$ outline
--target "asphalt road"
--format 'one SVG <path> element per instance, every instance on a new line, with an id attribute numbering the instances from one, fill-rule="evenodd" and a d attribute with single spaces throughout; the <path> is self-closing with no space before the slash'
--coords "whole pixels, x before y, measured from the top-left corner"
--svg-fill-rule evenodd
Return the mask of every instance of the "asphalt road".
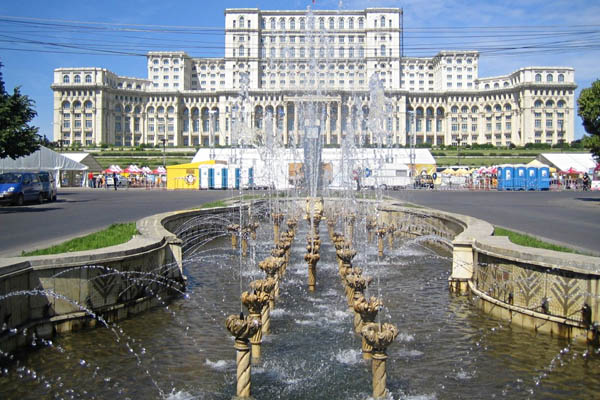
<path id="1" fill-rule="evenodd" d="M 27 251 L 40 248 L 45 248 L 77 236 L 81 236 L 107 227 L 113 223 L 134 221 L 153 214 L 189 208 L 205 203 L 231 196 L 231 191 L 171 191 L 156 189 L 151 190 L 139 189 L 120 189 L 116 191 L 112 189 L 59 188 L 57 201 L 52 203 L 34 204 L 26 203 L 23 207 L 9 206 L 0 206 L 0 257 L 19 256 L 22 250 Z"/>
<path id="2" fill-rule="evenodd" d="M 231 196 L 231 191 L 179 191 L 128 189 L 115 191 L 111 189 L 60 189 L 57 203 L 29 204 L 22 207 L 0 206 L 0 257 L 20 255 L 21 251 L 47 247 L 66 240 L 102 229 L 113 223 L 134 221 L 152 214 L 189 208 L 208 202 Z M 493 224 L 537 236 L 552 241 L 600 254 L 600 192 L 479 192 L 457 191 L 406 190 L 397 192 L 390 191 L 385 193 L 401 200 L 441 210 L 468 215 L 483 219 Z"/>
<path id="3" fill-rule="evenodd" d="M 498 226 L 534 235 L 552 242 L 560 243 L 592 253 L 600 255 L 600 192 L 577 192 L 573 191 L 553 192 L 499 192 L 495 191 L 483 192 L 454 191 L 408 190 L 399 192 L 387 192 L 390 196 L 413 203 L 445 211 L 467 215 L 482 219 Z"/>

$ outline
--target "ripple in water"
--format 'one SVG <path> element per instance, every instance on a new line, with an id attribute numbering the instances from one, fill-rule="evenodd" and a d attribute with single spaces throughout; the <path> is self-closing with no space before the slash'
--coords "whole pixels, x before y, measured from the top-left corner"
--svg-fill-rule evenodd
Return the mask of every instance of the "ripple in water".
<path id="1" fill-rule="evenodd" d="M 205 364 L 211 368 L 219 371 L 223 371 L 230 368 L 231 367 L 235 366 L 235 361 L 231 360 L 219 360 L 214 362 L 208 359 L 206 359 Z"/>
<path id="2" fill-rule="evenodd" d="M 353 365 L 358 363 L 362 360 L 362 356 L 361 351 L 353 349 L 348 350 L 341 350 L 335 354 L 335 358 L 339 363 L 349 365 Z"/>

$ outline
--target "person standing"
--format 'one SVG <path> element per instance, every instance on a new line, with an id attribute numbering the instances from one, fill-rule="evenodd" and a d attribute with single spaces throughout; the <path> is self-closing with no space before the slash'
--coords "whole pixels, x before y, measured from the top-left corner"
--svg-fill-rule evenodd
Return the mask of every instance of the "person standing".
<path id="1" fill-rule="evenodd" d="M 112 177 L 113 175 L 113 179 L 114 189 L 116 192 L 117 188 L 117 176 L 116 172 L 113 172 Z"/>

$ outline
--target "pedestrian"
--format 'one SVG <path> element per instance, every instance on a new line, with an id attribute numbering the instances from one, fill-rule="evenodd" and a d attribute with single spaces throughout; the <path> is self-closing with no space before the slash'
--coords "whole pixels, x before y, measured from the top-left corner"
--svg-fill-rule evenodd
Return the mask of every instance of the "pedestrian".
<path id="1" fill-rule="evenodd" d="M 93 188 L 94 186 L 94 176 L 92 172 L 89 172 L 88 175 L 88 187 Z"/>
<path id="2" fill-rule="evenodd" d="M 113 179 L 114 189 L 116 192 L 117 188 L 117 176 L 116 172 L 113 172 L 112 177 L 113 175 Z"/>

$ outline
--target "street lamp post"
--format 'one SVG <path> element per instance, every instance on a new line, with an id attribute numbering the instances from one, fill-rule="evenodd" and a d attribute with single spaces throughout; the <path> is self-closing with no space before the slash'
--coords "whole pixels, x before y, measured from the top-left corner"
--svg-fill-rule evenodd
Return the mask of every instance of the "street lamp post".
<path id="1" fill-rule="evenodd" d="M 162 141 L 163 147 L 163 167 L 167 168 L 166 167 L 166 141 L 167 139 L 163 137 L 163 138 L 159 139 Z"/>
<path id="2" fill-rule="evenodd" d="M 462 139 L 460 135 L 458 135 L 456 141 L 457 139 L 457 165 L 460 166 L 460 148 Z"/>
<path id="3" fill-rule="evenodd" d="M 209 122 L 210 120 L 209 133 L 210 159 L 213 160 L 215 159 L 215 133 L 214 120 L 216 112 L 215 110 L 210 110 L 209 113 L 210 117 Z"/>

